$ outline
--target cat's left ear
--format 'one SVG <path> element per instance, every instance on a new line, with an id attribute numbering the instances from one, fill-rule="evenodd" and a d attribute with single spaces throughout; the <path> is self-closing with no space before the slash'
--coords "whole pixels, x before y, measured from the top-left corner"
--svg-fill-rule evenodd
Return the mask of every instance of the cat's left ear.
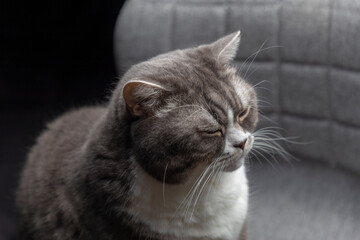
<path id="1" fill-rule="evenodd" d="M 211 44 L 210 45 L 211 48 L 217 60 L 224 64 L 226 64 L 233 60 L 235 58 L 240 40 L 240 31 L 237 31 L 222 38 Z"/>
<path id="2" fill-rule="evenodd" d="M 122 91 L 123 97 L 126 103 L 127 108 L 133 116 L 141 116 L 150 115 L 156 107 L 160 101 L 161 94 L 167 89 L 157 84 L 151 82 L 140 80 L 131 80 L 125 84 Z"/>

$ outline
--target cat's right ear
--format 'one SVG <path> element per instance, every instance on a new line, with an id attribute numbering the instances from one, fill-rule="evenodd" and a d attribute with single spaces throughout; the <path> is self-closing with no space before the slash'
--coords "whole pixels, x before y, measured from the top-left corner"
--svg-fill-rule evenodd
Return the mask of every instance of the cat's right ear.
<path id="1" fill-rule="evenodd" d="M 240 31 L 237 31 L 222 38 L 211 44 L 210 45 L 213 52 L 215 56 L 218 61 L 224 64 L 228 64 L 229 63 L 235 58 L 238 48 L 240 41 L 241 36 Z"/>
<path id="2" fill-rule="evenodd" d="M 159 103 L 159 99 L 161 95 L 166 89 L 159 85 L 151 82 L 140 80 L 131 80 L 125 84 L 122 91 L 123 97 L 126 103 L 127 108 L 133 116 L 143 116 L 150 115 Z"/>

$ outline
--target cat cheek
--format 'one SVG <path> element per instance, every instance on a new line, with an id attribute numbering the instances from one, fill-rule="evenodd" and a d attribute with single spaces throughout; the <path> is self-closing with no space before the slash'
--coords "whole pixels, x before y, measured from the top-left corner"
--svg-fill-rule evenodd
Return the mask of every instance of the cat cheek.
<path id="1" fill-rule="evenodd" d="M 249 118 L 245 123 L 245 127 L 249 132 L 253 132 L 255 130 L 257 123 L 257 116 L 253 116 Z"/>
<path id="2" fill-rule="evenodd" d="M 224 146 L 223 139 L 220 137 L 214 137 L 212 138 L 208 138 L 202 139 L 200 148 L 204 149 L 205 150 L 204 153 L 206 158 L 212 158 L 222 153 Z"/>
<path id="3" fill-rule="evenodd" d="M 211 146 L 211 152 L 212 152 L 214 156 L 219 156 L 223 151 L 225 147 L 225 143 L 223 138 L 221 137 L 220 137 L 216 139 Z"/>

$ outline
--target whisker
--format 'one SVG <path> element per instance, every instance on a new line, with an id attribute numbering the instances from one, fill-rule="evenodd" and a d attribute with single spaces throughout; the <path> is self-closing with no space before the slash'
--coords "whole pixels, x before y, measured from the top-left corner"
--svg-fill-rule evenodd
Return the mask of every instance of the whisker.
<path id="1" fill-rule="evenodd" d="M 252 88 L 257 88 L 258 86 L 259 85 L 260 85 L 265 82 L 269 82 L 271 81 L 264 79 L 266 80 L 262 80 L 254 85 L 252 85 Z"/>
<path id="2" fill-rule="evenodd" d="M 199 199 L 202 198 L 203 193 L 206 187 L 210 181 L 213 181 L 214 177 L 218 171 L 218 164 L 220 157 L 214 161 L 201 173 L 196 182 L 195 182 L 190 190 L 187 195 L 177 209 L 181 209 L 183 205 L 185 208 L 184 213 L 182 214 L 187 221 L 191 220 L 198 204 Z"/>
<path id="3" fill-rule="evenodd" d="M 248 156 L 252 156 L 251 157 L 253 156 L 257 159 L 261 166 L 263 166 L 263 164 L 262 159 L 257 156 L 253 151 L 253 149 L 249 152 Z"/>
<path id="4" fill-rule="evenodd" d="M 265 40 L 257 51 L 256 51 L 254 56 L 247 69 L 245 73 L 243 78 L 246 79 L 247 74 L 252 64 L 256 58 L 257 56 L 261 51 L 266 42 Z"/>
<path id="5" fill-rule="evenodd" d="M 245 79 L 248 71 L 250 67 L 259 53 L 264 51 L 267 50 L 275 48 L 280 48 L 284 46 L 276 46 L 276 45 L 263 48 L 266 42 L 265 40 L 260 47 L 260 48 L 248 57 L 246 59 L 242 65 L 240 67 L 239 72 L 241 73 L 243 69 L 243 68 L 247 63 L 250 59 L 251 58 L 253 58 L 249 65 L 247 70 L 243 78 Z"/>
<path id="6" fill-rule="evenodd" d="M 243 68 L 247 63 L 253 56 L 258 54 L 259 50 L 261 50 L 261 49 L 264 45 L 266 41 L 264 41 L 258 50 L 253 53 L 247 57 L 243 63 L 240 67 L 239 72 L 242 73 Z"/>
<path id="7" fill-rule="evenodd" d="M 261 152 L 254 148 L 253 147 L 251 151 L 253 151 L 258 154 L 264 159 L 274 168 L 275 168 L 275 167 L 271 161 L 270 162 L 266 156 L 265 158 L 265 155 L 261 153 Z"/>
<path id="8" fill-rule="evenodd" d="M 163 198 L 163 204 L 165 207 L 165 184 L 166 174 L 169 163 L 170 162 L 168 162 L 165 167 L 163 178 L 163 184 L 162 188 Z"/>
<path id="9" fill-rule="evenodd" d="M 194 195 L 197 190 L 198 187 L 201 182 L 202 180 L 203 182 L 204 177 L 212 167 L 216 161 L 216 160 L 213 162 L 207 167 L 203 170 L 199 176 L 190 189 L 185 197 L 180 204 L 177 209 L 177 211 L 181 209 L 183 205 L 184 207 L 185 205 L 185 212 L 189 211 L 188 210 Z"/>
<path id="10" fill-rule="evenodd" d="M 258 155 L 259 156 L 267 161 L 270 165 L 274 166 L 271 162 L 274 161 L 280 166 L 278 159 L 279 157 L 289 163 L 291 163 L 290 159 L 291 160 L 299 160 L 288 152 L 284 147 L 284 145 L 293 144 L 307 144 L 307 143 L 296 141 L 299 137 L 283 137 L 279 132 L 279 130 L 285 130 L 278 126 L 273 126 L 271 127 L 267 127 L 260 129 L 256 130 L 252 135 L 254 136 L 254 140 L 253 147 L 250 154 L 258 159 L 259 159 Z"/>
<path id="11" fill-rule="evenodd" d="M 215 180 L 218 173 L 222 170 L 221 167 L 217 169 L 217 171 L 214 171 L 214 167 L 216 170 L 217 164 L 220 158 L 219 158 L 214 161 L 215 162 L 213 170 L 209 175 L 203 184 L 201 188 L 198 193 L 198 196 L 197 196 L 193 205 L 193 211 L 191 212 L 190 219 L 191 219 L 195 211 L 199 200 L 202 196 L 206 186 L 207 186 L 210 181 L 214 181 Z M 207 189 L 207 195 L 211 189 Z M 224 161 L 223 161 L 221 165 L 225 164 L 224 163 Z"/>
<path id="12" fill-rule="evenodd" d="M 262 118 L 267 120 L 271 123 L 277 126 L 279 126 L 279 123 L 275 121 L 269 117 L 268 117 L 262 113 L 261 112 L 259 109 L 258 113 L 261 117 Z"/>
<path id="13" fill-rule="evenodd" d="M 207 177 L 205 181 L 203 183 L 199 191 L 198 192 L 197 196 L 194 201 L 193 206 L 189 219 L 191 219 L 196 209 L 197 204 L 199 199 L 203 192 L 203 191 L 209 180 L 212 176 L 214 171 L 212 171 Z"/>
<path id="14" fill-rule="evenodd" d="M 199 176 L 192 186 L 183 200 L 180 204 L 178 208 L 179 209 L 183 204 L 187 203 L 188 199 L 190 196 L 191 194 L 192 196 L 194 189 L 196 192 L 196 187 L 199 182 L 202 181 L 203 176 L 205 175 L 208 170 L 210 166 L 208 166 L 208 167 L 204 169 L 204 170 Z"/>

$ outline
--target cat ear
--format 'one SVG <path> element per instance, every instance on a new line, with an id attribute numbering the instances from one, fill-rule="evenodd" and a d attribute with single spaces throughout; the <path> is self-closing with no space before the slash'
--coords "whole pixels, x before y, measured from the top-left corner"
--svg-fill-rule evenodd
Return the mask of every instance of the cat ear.
<path id="1" fill-rule="evenodd" d="M 224 64 L 226 64 L 233 60 L 235 58 L 239 43 L 240 43 L 240 31 L 237 31 L 222 38 L 218 40 L 210 45 L 217 60 Z"/>
<path id="2" fill-rule="evenodd" d="M 140 80 L 131 80 L 125 84 L 122 91 L 124 100 L 125 100 L 128 109 L 132 115 L 137 116 L 149 115 L 152 109 L 156 106 L 159 101 L 159 97 L 165 89 L 161 86 L 157 84 L 151 82 Z"/>

